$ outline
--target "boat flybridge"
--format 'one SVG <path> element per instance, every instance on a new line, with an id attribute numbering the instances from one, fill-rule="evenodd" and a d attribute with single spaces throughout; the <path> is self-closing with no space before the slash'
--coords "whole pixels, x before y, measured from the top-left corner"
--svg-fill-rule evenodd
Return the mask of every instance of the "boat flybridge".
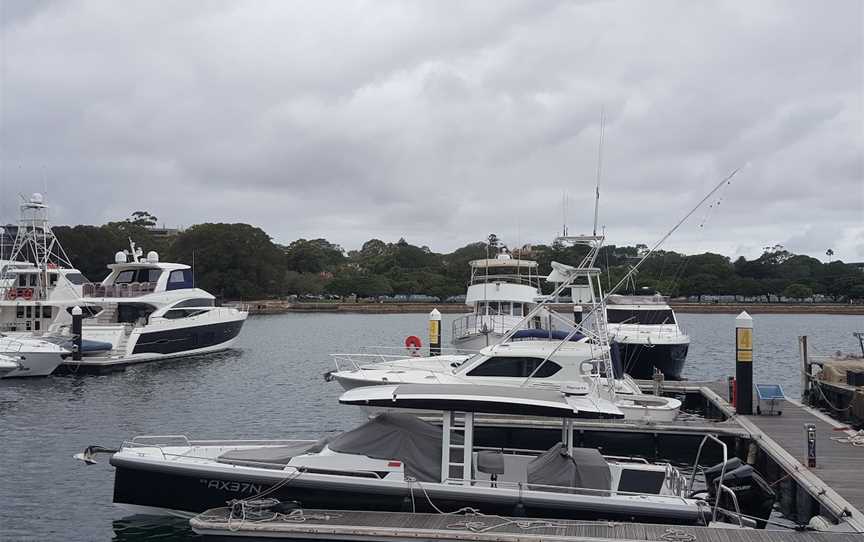
<path id="1" fill-rule="evenodd" d="M 422 358 L 382 356 L 376 358 L 374 354 L 335 354 L 336 370 L 327 374 L 326 379 L 336 379 L 345 388 L 394 383 L 490 384 L 523 387 L 559 387 L 566 384 L 586 389 L 591 396 L 611 401 L 624 413 L 627 420 L 659 423 L 674 420 L 682 404 L 678 399 L 643 394 L 638 384 L 623 372 L 617 346 L 610 343 L 606 330 L 605 305 L 600 286 L 600 270 L 592 266 L 603 240 L 603 236 L 567 236 L 566 241 L 584 247 L 585 255 L 579 266 L 570 266 L 552 261 L 552 271 L 546 280 L 557 285 L 555 290 L 525 314 L 522 320 L 505 333 L 498 344 L 485 348 L 473 356 L 455 354 Z M 582 319 L 577 323 L 545 308 L 547 304 L 568 288 L 579 295 Z M 526 329 L 526 323 L 531 321 L 542 311 L 547 311 L 550 325 L 545 329 Z M 552 329 L 556 323 L 560 329 Z"/>
<path id="2" fill-rule="evenodd" d="M 99 284 L 84 283 L 80 308 L 90 317 L 84 320 L 82 336 L 90 346 L 80 360 L 68 360 L 64 363 L 72 370 L 83 369 L 98 369 L 166 358 L 208 353 L 231 348 L 249 313 L 229 307 L 218 307 L 212 294 L 195 286 L 192 269 L 186 264 L 160 262 L 157 252 L 149 251 L 145 257 L 142 250 L 131 243 L 131 250 L 116 253 L 114 263 L 107 266 L 111 273 Z"/>
<path id="3" fill-rule="evenodd" d="M 503 249 L 496 257 L 470 261 L 471 276 L 466 295 L 465 304 L 472 308 L 472 312 L 453 320 L 451 341 L 454 347 L 463 350 L 476 350 L 497 343 L 505 334 L 516 326 L 520 328 L 539 327 L 546 314 L 538 314 L 533 321 L 523 321 L 523 316 L 536 305 L 538 297 L 542 295 L 537 261 L 515 259 Z"/>
<path id="4" fill-rule="evenodd" d="M 673 310 L 668 304 L 668 298 L 655 293 L 655 295 L 609 295 L 607 302 L 606 312 L 610 339 L 619 345 L 622 362 L 627 373 L 637 378 L 650 379 L 655 370 L 662 372 L 666 378 L 680 380 L 691 340 L 680 328 Z"/>
<path id="5" fill-rule="evenodd" d="M 343 393 L 340 404 L 441 411 L 443 423 L 438 427 L 404 412 L 384 412 L 351 431 L 316 441 L 191 441 L 184 437 L 141 436 L 123 443 L 118 451 L 92 446 L 75 457 L 92 464 L 97 453 L 111 453 L 110 462 L 115 468 L 114 502 L 138 512 L 185 514 L 198 513 L 233 500 L 253 501 L 264 497 L 299 502 L 307 508 L 426 512 L 470 507 L 483 513 L 548 518 L 601 519 L 703 525 L 715 518 L 721 507 L 710 505 L 710 498 L 691 497 L 693 481 L 688 482 L 678 469 L 667 463 L 651 463 L 642 459 L 604 456 L 597 450 L 574 445 L 574 420 L 621 417 L 612 403 L 560 391 L 492 386 L 451 386 L 404 384 L 358 388 Z M 510 414 L 517 411 L 561 422 L 561 441 L 550 448 L 532 450 L 482 446 L 474 439 L 475 414 Z M 726 494 L 725 444 L 723 465 L 719 469 L 719 493 Z M 754 516 L 756 510 L 740 510 Z M 725 509 L 736 510 L 731 501 Z"/>
<path id="6" fill-rule="evenodd" d="M 49 207 L 41 194 L 35 193 L 20 203 L 20 217 L 15 229 L 16 235 L 9 252 L 9 260 L 0 261 L 0 333 L 12 336 L 39 335 L 49 331 L 53 325 L 71 324 L 70 309 L 79 303 L 82 293 L 82 285 L 88 280 L 71 263 L 62 246 L 53 233 L 48 218 Z"/>

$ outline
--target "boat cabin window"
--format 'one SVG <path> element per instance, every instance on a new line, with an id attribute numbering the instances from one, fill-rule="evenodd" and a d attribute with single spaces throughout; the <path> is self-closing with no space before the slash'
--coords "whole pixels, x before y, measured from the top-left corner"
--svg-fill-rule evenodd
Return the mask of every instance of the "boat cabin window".
<path id="1" fill-rule="evenodd" d="M 511 315 L 511 313 L 516 316 L 522 316 L 522 303 L 499 302 L 495 301 L 490 301 L 486 302 L 480 302 L 478 306 L 478 314 L 486 314 L 486 308 L 488 305 L 488 315 Z"/>
<path id="2" fill-rule="evenodd" d="M 177 319 L 189 317 L 199 315 L 208 311 L 205 309 L 196 309 L 192 308 L 188 309 L 178 309 L 174 308 L 165 312 L 163 317 L 167 319 Z"/>
<path id="3" fill-rule="evenodd" d="M 64 276 L 68 281 L 75 285 L 82 285 L 89 282 L 87 278 L 83 274 L 79 273 L 68 273 Z M 57 275 L 52 273 L 51 278 L 51 283 L 52 285 L 56 284 L 57 280 Z"/>
<path id="4" fill-rule="evenodd" d="M 141 283 L 153 283 L 157 282 L 161 274 L 161 270 L 157 268 L 144 268 L 142 269 L 131 269 L 120 271 L 114 280 L 114 284 L 128 284 L 136 282 Z"/>
<path id="5" fill-rule="evenodd" d="M 117 307 L 117 323 L 136 323 L 141 318 L 146 319 L 155 310 L 152 306 L 141 304 L 119 304 Z"/>
<path id="6" fill-rule="evenodd" d="M 543 364 L 543 358 L 527 357 L 491 357 L 481 364 L 468 372 L 466 376 L 511 377 L 527 377 L 533 373 L 542 362 L 542 367 L 532 376 L 536 378 L 545 378 L 553 375 L 560 371 L 562 367 L 549 359 Z"/>
<path id="7" fill-rule="evenodd" d="M 672 309 L 646 310 L 616 309 L 609 308 L 607 311 L 607 323 L 634 324 L 656 325 L 659 324 L 672 324 L 676 323 Z"/>
<path id="8" fill-rule="evenodd" d="M 172 271 L 169 277 L 166 289 L 169 290 L 185 289 L 193 287 L 192 282 L 192 273 L 190 269 L 184 269 L 182 270 L 178 270 Z"/>
<path id="9" fill-rule="evenodd" d="M 198 298 L 194 299 L 189 299 L 181 301 L 175 304 L 172 308 L 199 307 L 214 307 L 214 299 Z"/>

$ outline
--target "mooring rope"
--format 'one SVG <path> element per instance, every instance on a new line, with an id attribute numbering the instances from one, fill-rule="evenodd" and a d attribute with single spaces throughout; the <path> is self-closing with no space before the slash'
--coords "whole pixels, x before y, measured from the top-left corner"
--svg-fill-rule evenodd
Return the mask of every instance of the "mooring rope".
<path id="1" fill-rule="evenodd" d="M 850 444 L 854 447 L 864 447 L 864 430 L 860 430 L 855 433 L 846 437 L 831 437 L 831 440 L 842 443 L 846 443 Z"/>

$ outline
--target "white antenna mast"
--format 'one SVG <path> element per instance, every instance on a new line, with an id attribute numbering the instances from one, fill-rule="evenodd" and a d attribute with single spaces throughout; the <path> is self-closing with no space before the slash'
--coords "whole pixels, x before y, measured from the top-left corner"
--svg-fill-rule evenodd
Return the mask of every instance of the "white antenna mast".
<path id="1" fill-rule="evenodd" d="M 605 129 L 605 113 L 604 108 L 601 107 L 600 128 L 600 132 L 598 152 L 598 158 L 596 179 L 595 192 L 595 201 L 594 216 L 593 235 L 596 236 L 597 234 L 599 203 L 600 192 L 599 191 L 602 171 L 603 146 Z"/>

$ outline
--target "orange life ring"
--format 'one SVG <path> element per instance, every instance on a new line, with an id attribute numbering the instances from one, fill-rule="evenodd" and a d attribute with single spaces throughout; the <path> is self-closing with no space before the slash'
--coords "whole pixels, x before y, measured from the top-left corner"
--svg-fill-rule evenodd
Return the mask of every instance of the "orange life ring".
<path id="1" fill-rule="evenodd" d="M 15 288 L 11 288 L 7 291 L 6 298 L 12 300 L 16 299 L 17 295 L 17 292 Z"/>
<path id="2" fill-rule="evenodd" d="M 31 300 L 33 295 L 33 289 L 29 288 L 25 288 L 23 292 L 23 296 L 22 297 L 26 300 Z"/>
<path id="3" fill-rule="evenodd" d="M 411 356 L 419 356 L 422 343 L 419 337 L 413 335 L 406 337 L 405 342 L 406 348 Z"/>

